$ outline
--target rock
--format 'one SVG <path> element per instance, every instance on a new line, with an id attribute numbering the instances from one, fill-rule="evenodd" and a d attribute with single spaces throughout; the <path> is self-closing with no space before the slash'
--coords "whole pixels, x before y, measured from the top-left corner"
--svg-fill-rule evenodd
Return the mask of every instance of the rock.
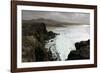
<path id="1" fill-rule="evenodd" d="M 58 52 L 54 44 L 53 44 L 49 47 L 48 56 L 49 60 L 52 61 L 59 61 L 60 59 L 59 53 Z"/>
<path id="2" fill-rule="evenodd" d="M 43 52 L 42 48 L 38 47 L 35 49 L 35 53 L 36 61 L 44 61 L 45 55 L 44 50 Z"/>
<path id="3" fill-rule="evenodd" d="M 53 31 L 48 32 L 46 28 L 46 25 L 43 23 L 41 23 L 35 22 L 30 24 L 26 23 L 28 24 L 24 23 L 22 25 L 22 62 L 29 62 L 44 61 L 48 61 L 49 59 L 47 49 L 45 47 L 45 41 L 47 41 L 47 40 L 55 37 L 55 33 L 51 32 Z"/>
<path id="4" fill-rule="evenodd" d="M 22 37 L 22 51 L 23 49 L 22 54 L 23 54 L 22 57 L 23 62 L 30 62 L 39 61 L 43 61 L 44 59 L 47 60 L 44 58 L 47 58 L 46 55 L 47 57 L 47 53 L 46 50 L 44 46 L 45 45 L 45 41 L 48 37 L 46 27 L 44 23 L 40 23 L 26 24 L 24 23 L 22 27 L 22 34 L 23 32 Z"/>
<path id="5" fill-rule="evenodd" d="M 71 51 L 69 55 L 68 54 L 68 59 L 66 60 L 75 60 L 88 59 L 90 58 L 90 40 L 86 41 L 83 41 L 75 43 L 76 51 Z"/>

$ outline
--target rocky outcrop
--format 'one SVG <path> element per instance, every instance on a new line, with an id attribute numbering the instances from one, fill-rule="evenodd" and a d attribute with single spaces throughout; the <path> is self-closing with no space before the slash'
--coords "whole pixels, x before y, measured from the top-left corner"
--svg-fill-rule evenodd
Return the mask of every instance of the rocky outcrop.
<path id="1" fill-rule="evenodd" d="M 85 59 L 89 59 L 90 57 L 90 40 L 86 41 L 83 41 L 75 43 L 76 50 L 75 51 L 71 51 L 69 55 L 68 54 L 68 59 L 66 60 L 76 60 Z"/>
<path id="2" fill-rule="evenodd" d="M 48 61 L 49 59 L 47 49 L 45 47 L 45 41 L 46 41 L 54 37 L 55 37 L 55 33 L 51 32 L 53 31 L 48 32 L 46 28 L 46 25 L 43 23 L 35 22 L 37 23 L 26 24 L 28 23 L 23 23 L 22 26 L 22 62 L 28 62 L 43 61 Z"/>

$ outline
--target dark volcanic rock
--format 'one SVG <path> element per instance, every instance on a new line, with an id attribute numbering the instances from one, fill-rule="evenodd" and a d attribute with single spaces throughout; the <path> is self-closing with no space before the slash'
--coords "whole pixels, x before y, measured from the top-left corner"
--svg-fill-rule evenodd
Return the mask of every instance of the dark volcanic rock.
<path id="1" fill-rule="evenodd" d="M 48 55 L 48 53 L 45 47 L 45 41 L 50 39 L 51 38 L 55 37 L 55 33 L 51 32 L 53 31 L 48 32 L 46 28 L 46 25 L 44 23 L 40 23 L 36 22 L 34 23 L 30 23 L 32 24 L 28 23 L 30 24 L 26 23 L 28 24 L 24 23 L 22 25 L 22 62 L 28 62 L 43 61 L 48 61 L 49 60 Z"/>
<path id="2" fill-rule="evenodd" d="M 44 50 L 39 47 L 38 46 L 35 50 L 35 53 L 36 61 L 44 61 L 45 55 L 44 51 L 42 51 Z"/>
<path id="3" fill-rule="evenodd" d="M 90 40 L 86 41 L 83 41 L 75 43 L 76 51 L 71 51 L 69 55 L 68 56 L 68 60 L 74 60 L 85 59 L 89 59 L 90 57 Z"/>
<path id="4" fill-rule="evenodd" d="M 39 23 L 27 24 L 23 23 L 22 30 L 22 61 L 25 62 L 41 61 L 46 60 L 45 58 L 47 58 L 46 55 L 47 57 L 47 53 L 45 48 L 44 47 L 45 41 L 48 37 L 48 36 L 45 24 L 43 23 Z"/>

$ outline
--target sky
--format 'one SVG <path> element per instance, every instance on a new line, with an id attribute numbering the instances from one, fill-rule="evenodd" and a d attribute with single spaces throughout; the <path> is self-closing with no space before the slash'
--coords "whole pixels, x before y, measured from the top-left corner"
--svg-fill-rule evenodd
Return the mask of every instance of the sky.
<path id="1" fill-rule="evenodd" d="M 22 19 L 25 20 L 40 19 L 38 18 L 51 19 L 56 21 L 65 22 L 76 23 L 89 24 L 90 22 L 90 14 L 89 13 L 85 13 L 73 12 L 61 12 L 47 11 L 38 11 L 26 10 L 22 10 Z"/>

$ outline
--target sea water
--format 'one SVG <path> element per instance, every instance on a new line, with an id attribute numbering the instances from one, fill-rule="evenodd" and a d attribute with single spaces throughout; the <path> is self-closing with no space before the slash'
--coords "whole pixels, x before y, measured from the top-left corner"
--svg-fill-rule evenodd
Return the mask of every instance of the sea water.
<path id="1" fill-rule="evenodd" d="M 49 43 L 49 47 L 50 45 L 51 47 L 52 43 L 54 44 L 55 43 L 56 49 L 56 50 L 59 54 L 61 61 L 65 61 L 68 57 L 68 54 L 71 52 L 69 51 L 76 50 L 75 45 L 76 42 L 85 41 L 87 41 L 89 39 L 90 35 L 90 29 L 89 25 L 71 25 L 63 27 L 58 27 L 52 30 L 53 32 L 58 33 L 60 34 L 56 36 L 54 40 L 55 40 L 54 43 L 53 42 L 50 42 Z"/>

